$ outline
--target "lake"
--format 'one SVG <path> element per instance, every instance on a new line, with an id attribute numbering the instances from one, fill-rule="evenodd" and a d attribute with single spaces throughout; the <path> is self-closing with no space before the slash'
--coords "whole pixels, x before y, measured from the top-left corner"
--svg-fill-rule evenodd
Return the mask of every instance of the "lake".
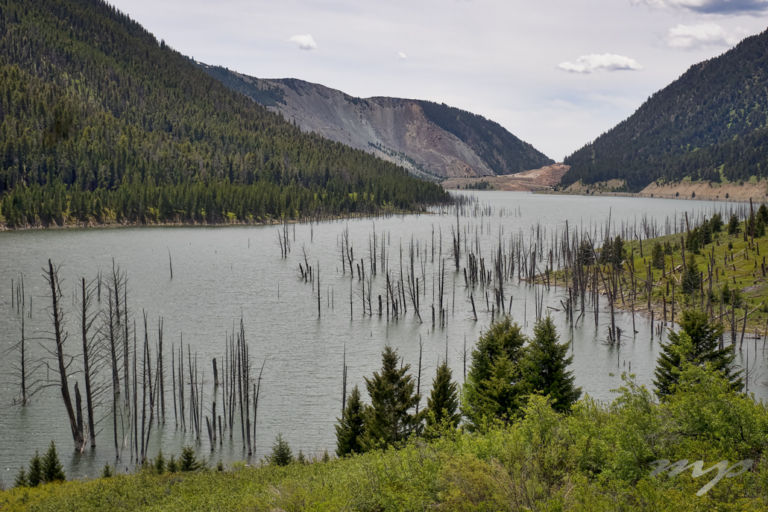
<path id="1" fill-rule="evenodd" d="M 382 347 L 392 344 L 416 375 L 421 340 L 423 351 L 421 390 L 424 405 L 436 366 L 446 356 L 458 383 L 463 381 L 465 355 L 492 320 L 482 290 L 473 291 L 478 318 L 476 322 L 462 272 L 455 272 L 451 234 L 457 223 L 455 208 L 426 214 L 340 220 L 282 226 L 156 227 L 51 230 L 0 233 L 0 430 L 0 476 L 3 486 L 12 485 L 14 476 L 38 449 L 42 453 L 54 439 L 69 479 L 98 476 L 105 463 L 115 464 L 110 392 L 105 388 L 97 408 L 97 448 L 81 454 L 72 452 L 72 438 L 58 387 L 42 388 L 25 407 L 12 404 L 19 393 L 19 381 L 14 375 L 21 322 L 12 307 L 12 286 L 22 273 L 32 313 L 26 320 L 29 359 L 37 366 L 33 378 L 43 383 L 59 378 L 54 366 L 41 365 L 55 345 L 51 337 L 50 292 L 42 273 L 49 257 L 59 266 L 68 338 L 64 350 L 74 358 L 71 387 L 82 380 L 76 294 L 80 278 L 95 279 L 100 271 L 106 280 L 114 264 L 127 273 L 130 328 L 135 320 L 140 344 L 144 336 L 142 311 L 147 313 L 152 351 L 157 340 L 158 318 L 163 318 L 166 403 L 166 425 L 153 427 L 149 455 L 179 453 L 182 444 L 195 444 L 192 434 L 175 429 L 171 401 L 171 345 L 177 348 L 181 339 L 197 356 L 206 414 L 210 414 L 212 387 L 211 358 L 224 359 L 226 337 L 237 330 L 242 317 L 254 378 L 263 362 L 253 463 L 269 453 L 276 436 L 281 433 L 295 452 L 315 457 L 335 450 L 335 424 L 341 410 L 343 359 L 348 367 L 348 391 L 357 384 L 366 398 L 363 379 L 379 368 Z M 598 235 L 610 220 L 612 229 L 641 233 L 643 226 L 656 226 L 661 234 L 680 225 L 687 211 L 691 219 L 739 207 L 730 203 L 642 198 L 541 195 L 512 192 L 480 192 L 464 194 L 475 202 L 464 206 L 458 221 L 463 238 L 461 268 L 466 267 L 465 245 L 490 260 L 500 241 L 504 248 L 516 241 L 531 245 L 538 226 L 539 240 L 551 245 L 568 222 L 569 229 L 585 229 Z M 619 347 L 606 343 L 608 314 L 601 314 L 598 328 L 590 314 L 571 331 L 560 310 L 564 289 L 529 286 L 514 279 L 505 284 L 506 303 L 512 317 L 530 334 L 535 320 L 535 299 L 542 296 L 544 311 L 551 311 L 562 340 L 570 343 L 576 382 L 584 392 L 600 400 L 610 401 L 624 371 L 635 373 L 640 383 L 650 384 L 661 340 L 651 338 L 648 319 L 637 316 L 637 335 L 625 334 Z M 393 280 L 399 280 L 401 247 L 404 273 L 408 271 L 409 244 L 414 247 L 423 323 L 417 319 L 411 306 L 397 320 L 378 314 L 377 295 L 386 296 L 380 249 Z M 371 281 L 373 315 L 363 315 L 362 286 L 368 283 L 342 270 L 341 245 L 348 236 L 356 267 L 363 257 L 366 274 L 371 276 L 369 253 L 376 233 L 378 273 Z M 749 339 L 736 361 L 750 367 L 750 389 L 760 398 L 768 397 L 763 342 Z M 238 426 L 211 454 L 205 431 L 197 448 L 212 464 L 245 459 Z M 445 326 L 431 324 L 431 306 L 437 302 L 439 267 L 445 260 Z M 316 285 L 300 278 L 305 259 L 320 275 L 320 318 Z M 632 315 L 620 312 L 616 321 L 625 333 L 632 333 Z M 291 251 L 282 259 L 278 239 L 285 228 Z M 102 365 L 97 378 L 103 386 L 111 383 L 110 367 Z M 126 447 L 117 466 L 119 471 L 133 470 Z M 94 306 L 105 309 L 106 298 Z"/>

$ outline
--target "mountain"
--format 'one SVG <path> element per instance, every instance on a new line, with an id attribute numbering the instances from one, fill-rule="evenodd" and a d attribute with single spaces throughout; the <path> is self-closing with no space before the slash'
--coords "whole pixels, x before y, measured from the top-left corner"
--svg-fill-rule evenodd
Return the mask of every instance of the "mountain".
<path id="1" fill-rule="evenodd" d="M 417 175 L 434 178 L 507 174 L 541 167 L 554 162 L 529 144 L 520 140 L 500 125 L 481 116 L 442 104 L 425 101 L 384 97 L 358 98 L 324 86 L 295 79 L 259 79 L 231 71 L 225 68 L 200 64 L 205 71 L 232 89 L 246 95 L 295 123 L 305 132 L 313 132 L 355 148 L 364 150 L 405 167 Z"/>
<path id="2" fill-rule="evenodd" d="M 440 187 L 411 177 L 404 169 L 363 152 L 303 131 L 266 108 L 231 90 L 201 70 L 192 60 L 174 51 L 135 22 L 101 0 L 0 0 L 0 227 L 81 223 L 142 222 L 243 222 L 390 209 L 416 209 L 427 203 L 447 200 Z"/>
<path id="3" fill-rule="evenodd" d="M 753 176 L 768 177 L 768 31 L 746 39 L 721 56 L 694 65 L 678 79 L 652 96 L 630 117 L 565 159 L 571 169 L 563 178 L 562 185 L 569 185 L 578 181 L 588 184 L 614 179 L 625 180 L 628 190 L 636 191 L 657 180 L 676 181 L 684 179 L 719 181 L 726 179 L 731 181 L 746 180 Z"/>

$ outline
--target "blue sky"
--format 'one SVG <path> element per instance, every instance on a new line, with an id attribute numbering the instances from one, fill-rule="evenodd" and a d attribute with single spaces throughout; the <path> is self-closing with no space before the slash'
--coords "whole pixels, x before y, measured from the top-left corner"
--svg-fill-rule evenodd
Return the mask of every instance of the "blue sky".
<path id="1" fill-rule="evenodd" d="M 387 0 L 160 0 L 112 0 L 113 4 L 177 50 L 200 61 L 224 66 L 249 75 L 267 78 L 293 77 L 324 84 L 356 96 L 393 96 L 433 100 L 478 113 L 496 121 L 558 161 L 628 116 L 650 95 L 681 75 L 691 64 L 721 54 L 741 39 L 767 29 L 768 0 Z"/>

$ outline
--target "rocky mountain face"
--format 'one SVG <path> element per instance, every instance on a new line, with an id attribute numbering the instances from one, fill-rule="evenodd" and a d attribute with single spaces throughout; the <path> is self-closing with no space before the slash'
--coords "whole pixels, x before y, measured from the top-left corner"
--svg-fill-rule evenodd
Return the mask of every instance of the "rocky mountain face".
<path id="1" fill-rule="evenodd" d="M 514 173 L 551 164 L 552 160 L 496 123 L 474 114 L 444 105 L 425 101 L 384 97 L 357 98 L 324 86 L 295 79 L 260 79 L 244 75 L 219 67 L 200 65 L 211 75 L 229 87 L 278 112 L 305 131 L 315 132 L 329 139 L 366 151 L 403 166 L 415 175 L 433 179 L 482 176 Z"/>

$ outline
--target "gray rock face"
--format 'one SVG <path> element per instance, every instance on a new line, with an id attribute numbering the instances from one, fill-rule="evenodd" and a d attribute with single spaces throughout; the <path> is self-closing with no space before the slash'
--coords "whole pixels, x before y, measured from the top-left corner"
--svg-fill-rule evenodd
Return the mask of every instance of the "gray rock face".
<path id="1" fill-rule="evenodd" d="M 443 105 L 416 100 L 382 97 L 360 99 L 324 86 L 295 79 L 260 79 L 233 72 L 223 68 L 202 65 L 206 71 L 229 87 L 246 95 L 295 123 L 303 130 L 317 133 L 327 138 L 374 154 L 404 167 L 414 174 L 427 178 L 468 177 L 513 173 L 550 164 L 551 160 L 495 123 L 479 116 Z"/>

